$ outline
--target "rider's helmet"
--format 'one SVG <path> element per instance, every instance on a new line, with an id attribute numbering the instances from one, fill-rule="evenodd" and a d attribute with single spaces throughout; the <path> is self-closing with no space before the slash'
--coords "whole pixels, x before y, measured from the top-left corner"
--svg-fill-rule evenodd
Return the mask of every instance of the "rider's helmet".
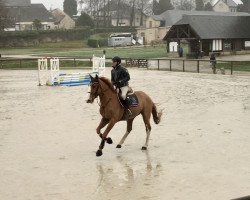
<path id="1" fill-rule="evenodd" d="M 113 58 L 112 59 L 113 62 L 117 62 L 119 65 L 121 62 L 121 58 L 117 56 L 116 56 Z"/>

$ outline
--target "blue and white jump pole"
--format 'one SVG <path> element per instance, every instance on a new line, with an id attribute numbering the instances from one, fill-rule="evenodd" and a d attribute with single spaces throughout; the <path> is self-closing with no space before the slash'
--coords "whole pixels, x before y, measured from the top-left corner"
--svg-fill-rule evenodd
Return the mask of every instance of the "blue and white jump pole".
<path id="1" fill-rule="evenodd" d="M 105 55 L 102 57 L 97 57 L 93 55 L 92 62 L 92 71 L 90 72 L 76 73 L 64 73 L 60 72 L 60 62 L 58 58 L 51 58 L 50 61 L 50 68 L 48 71 L 47 61 L 49 61 L 45 58 L 41 59 L 38 60 L 38 77 L 39 85 L 42 85 L 42 79 L 45 78 L 46 80 L 46 85 L 55 86 L 55 85 L 62 86 L 69 86 L 88 85 L 90 81 L 89 73 L 93 76 L 97 75 L 96 74 L 100 76 L 104 76 L 105 74 Z"/>

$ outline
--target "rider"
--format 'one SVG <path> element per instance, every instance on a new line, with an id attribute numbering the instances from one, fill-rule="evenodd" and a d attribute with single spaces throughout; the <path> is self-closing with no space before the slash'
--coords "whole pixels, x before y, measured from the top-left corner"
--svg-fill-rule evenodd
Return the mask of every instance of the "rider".
<path id="1" fill-rule="evenodd" d="M 113 65 L 112 64 L 113 69 L 111 71 L 111 81 L 112 83 L 118 91 L 118 92 L 121 91 L 121 97 L 123 100 L 123 105 L 127 111 L 128 115 L 132 115 L 132 113 L 129 108 L 129 102 L 127 98 L 126 97 L 129 89 L 128 85 L 129 85 L 128 81 L 130 80 L 130 75 L 127 69 L 121 66 L 121 58 L 117 56 L 116 56 L 112 59 Z"/>

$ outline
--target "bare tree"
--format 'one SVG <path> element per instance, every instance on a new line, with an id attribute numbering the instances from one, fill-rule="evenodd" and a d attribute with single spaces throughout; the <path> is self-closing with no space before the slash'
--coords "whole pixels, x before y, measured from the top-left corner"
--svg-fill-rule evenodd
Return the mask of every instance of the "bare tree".
<path id="1" fill-rule="evenodd" d="M 190 10 L 194 9 L 195 5 L 194 7 L 194 1 L 192 0 L 180 0 L 177 2 L 175 2 L 175 7 L 180 10 Z"/>
<path id="2" fill-rule="evenodd" d="M 12 23 L 11 22 L 11 21 L 8 16 L 8 10 L 5 6 L 3 1 L 1 0 L 0 1 L 0 31 L 4 30 L 4 28 L 5 28 Z"/>

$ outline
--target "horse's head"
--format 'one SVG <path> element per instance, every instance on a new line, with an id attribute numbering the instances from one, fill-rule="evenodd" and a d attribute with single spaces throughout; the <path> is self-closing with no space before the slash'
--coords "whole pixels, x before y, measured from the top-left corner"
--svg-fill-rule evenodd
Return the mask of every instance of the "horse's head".
<path id="1" fill-rule="evenodd" d="M 89 97 L 87 101 L 85 102 L 89 103 L 93 103 L 93 102 L 99 95 L 101 91 L 100 83 L 98 75 L 97 75 L 94 77 L 93 77 L 90 75 L 89 74 L 90 78 L 89 93 Z"/>

